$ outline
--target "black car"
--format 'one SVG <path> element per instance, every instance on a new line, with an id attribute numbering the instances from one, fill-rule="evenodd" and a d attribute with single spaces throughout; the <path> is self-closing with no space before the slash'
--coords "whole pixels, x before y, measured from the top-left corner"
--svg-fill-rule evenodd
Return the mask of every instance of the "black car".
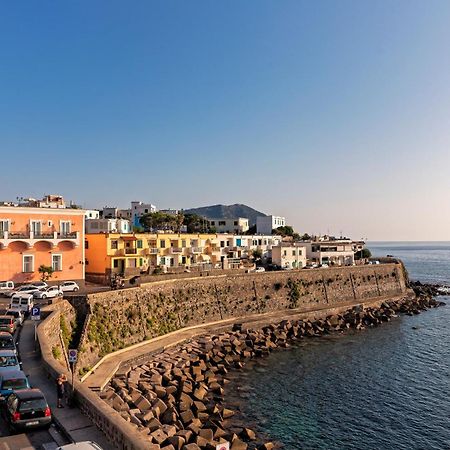
<path id="1" fill-rule="evenodd" d="M 43 393 L 38 389 L 23 389 L 12 393 L 7 399 L 6 406 L 2 411 L 6 421 L 12 430 L 17 431 L 38 428 L 47 428 L 51 425 L 52 417 L 51 410 Z"/>
<path id="2" fill-rule="evenodd" d="M 0 333 L 0 350 L 6 349 L 9 350 L 13 350 L 17 352 L 13 337 L 10 333 L 2 331 Z"/>

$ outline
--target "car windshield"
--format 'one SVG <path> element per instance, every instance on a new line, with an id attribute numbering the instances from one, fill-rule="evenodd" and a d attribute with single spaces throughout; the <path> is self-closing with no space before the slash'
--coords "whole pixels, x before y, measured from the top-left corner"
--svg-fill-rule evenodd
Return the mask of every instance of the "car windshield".
<path id="1" fill-rule="evenodd" d="M 10 356 L 0 356 L 0 367 L 3 367 L 14 366 L 18 365 L 18 361 L 16 357 L 17 356 L 12 355 Z"/>
<path id="2" fill-rule="evenodd" d="M 13 316 L 15 317 L 19 317 L 19 311 L 14 311 L 8 310 L 10 311 L 6 311 L 5 315 Z"/>
<path id="3" fill-rule="evenodd" d="M 16 347 L 14 345 L 13 339 L 12 337 L 8 338 L 10 337 L 2 338 L 4 337 L 0 338 L 0 348 L 12 348 Z"/>
<path id="4" fill-rule="evenodd" d="M 0 318 L 0 324 L 3 325 L 7 324 L 8 325 L 10 324 L 12 319 L 8 317 L 9 318 Z"/>
<path id="5" fill-rule="evenodd" d="M 16 390 L 28 388 L 27 380 L 23 378 L 18 378 L 16 379 L 12 379 L 4 380 L 2 385 L 2 389 L 5 389 Z"/>
<path id="6" fill-rule="evenodd" d="M 33 398 L 35 399 L 22 400 L 19 407 L 19 411 L 22 412 L 30 411 L 35 410 L 39 410 L 47 408 L 47 403 L 45 399 L 43 398 Z"/>

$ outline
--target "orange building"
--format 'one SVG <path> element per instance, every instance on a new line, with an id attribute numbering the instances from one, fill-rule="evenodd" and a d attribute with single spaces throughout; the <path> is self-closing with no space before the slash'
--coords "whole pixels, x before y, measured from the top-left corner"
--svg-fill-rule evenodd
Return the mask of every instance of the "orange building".
<path id="1" fill-rule="evenodd" d="M 40 279 L 40 274 L 38 270 L 41 265 L 50 266 L 55 270 L 49 282 L 72 280 L 84 283 L 85 274 L 84 239 L 84 210 L 65 208 L 60 209 L 14 206 L 0 206 L 0 280 L 11 280 L 17 283 L 33 282 Z"/>

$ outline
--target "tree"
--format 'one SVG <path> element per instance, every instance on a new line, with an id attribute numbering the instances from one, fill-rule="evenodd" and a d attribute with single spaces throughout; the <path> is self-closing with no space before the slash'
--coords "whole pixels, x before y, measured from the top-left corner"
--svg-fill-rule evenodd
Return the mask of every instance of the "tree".
<path id="1" fill-rule="evenodd" d="M 372 255 L 369 249 L 365 248 L 361 250 L 356 252 L 354 256 L 356 257 L 354 258 L 358 260 L 361 259 L 367 259 L 371 257 Z"/>
<path id="2" fill-rule="evenodd" d="M 39 272 L 41 277 L 41 281 L 45 282 L 51 278 L 54 272 L 54 269 L 50 266 L 46 266 L 43 264 L 38 268 L 38 272 Z"/>
<path id="3" fill-rule="evenodd" d="M 257 260 L 262 258 L 262 250 L 260 249 L 255 249 L 252 251 L 252 255 L 253 259 Z"/>
<path id="4" fill-rule="evenodd" d="M 303 241 L 306 241 L 311 240 L 311 236 L 307 233 L 305 233 L 299 238 Z"/>
<path id="5" fill-rule="evenodd" d="M 289 236 L 293 237 L 295 233 L 296 234 L 292 226 L 291 226 L 285 225 L 287 226 L 281 226 L 273 230 L 273 234 L 281 235 L 282 237 Z"/>
<path id="6" fill-rule="evenodd" d="M 209 233 L 214 234 L 217 232 L 215 227 L 211 227 L 207 219 L 196 214 L 185 214 L 184 216 L 183 225 L 185 225 L 188 233 Z"/>

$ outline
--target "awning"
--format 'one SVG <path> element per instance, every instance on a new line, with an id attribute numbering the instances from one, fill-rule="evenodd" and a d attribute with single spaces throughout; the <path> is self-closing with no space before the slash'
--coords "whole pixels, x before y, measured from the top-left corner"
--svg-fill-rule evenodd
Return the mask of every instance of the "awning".
<path id="1" fill-rule="evenodd" d="M 135 241 L 138 239 L 134 236 L 121 236 L 121 239 L 125 241 Z"/>

